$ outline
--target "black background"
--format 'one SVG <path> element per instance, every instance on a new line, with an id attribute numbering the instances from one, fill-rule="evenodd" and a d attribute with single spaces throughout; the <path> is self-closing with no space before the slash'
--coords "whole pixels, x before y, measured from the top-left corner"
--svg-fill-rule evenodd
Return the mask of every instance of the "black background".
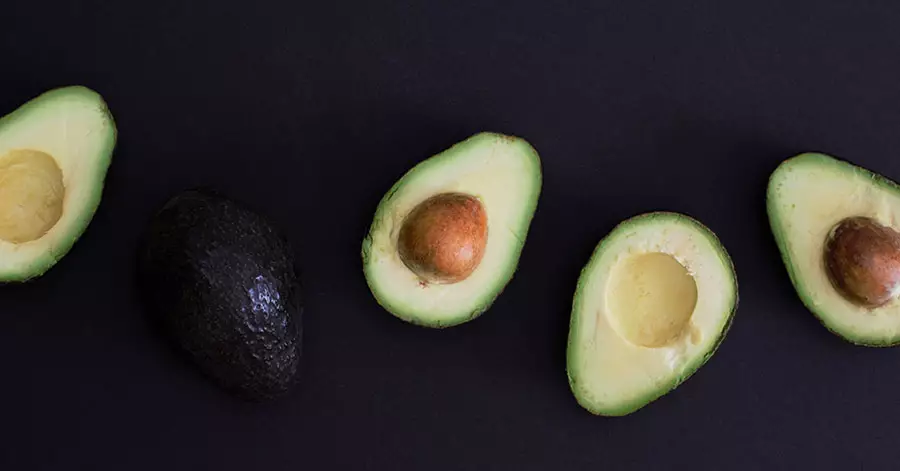
<path id="1" fill-rule="evenodd" d="M 68 84 L 89 85 L 106 98 L 119 126 L 119 142 L 99 212 L 84 237 L 58 266 L 36 282 L 0 288 L 0 351 L 3 469 L 429 469 L 747 469 L 896 467 L 900 434 L 900 350 L 854 347 L 829 334 L 799 302 L 787 278 L 766 222 L 764 195 L 768 175 L 781 160 L 806 149 L 828 152 L 897 179 L 900 175 L 900 6 L 895 2 L 756 1 L 398 2 L 180 1 L 9 1 L 0 8 L 0 108 L 4 114 L 47 89 Z M 219 391 L 169 351 L 144 322 L 132 275 L 137 240 L 152 211 L 174 192 L 197 185 L 212 185 L 262 211 L 288 234 L 301 261 L 306 307 L 303 380 L 286 400 L 260 406 L 242 403 Z M 717 233 L 735 260 L 742 301 L 729 336 L 711 362 L 677 390 L 625 419 L 596 418 L 578 407 L 567 386 L 564 357 L 571 301 L 578 273 L 598 240 L 623 218 L 660 208 L 694 215 Z M 474 322 L 442 332 L 406 325 L 378 307 L 364 282 L 358 250 L 379 198 L 411 165 L 482 129 L 517 134 L 529 140 L 543 156 L 544 189 L 517 275 L 489 312 Z"/>

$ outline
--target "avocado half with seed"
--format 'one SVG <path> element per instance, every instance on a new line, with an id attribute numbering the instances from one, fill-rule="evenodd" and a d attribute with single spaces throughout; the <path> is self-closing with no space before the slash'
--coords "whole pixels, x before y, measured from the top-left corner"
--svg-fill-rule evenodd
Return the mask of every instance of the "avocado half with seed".
<path id="1" fill-rule="evenodd" d="M 463 323 L 477 317 L 489 307 L 514 274 L 538 200 L 541 188 L 541 168 L 538 153 L 524 139 L 493 133 L 480 133 L 417 165 L 394 184 L 378 205 L 372 225 L 362 247 L 362 257 L 366 280 L 377 301 L 392 314 L 408 322 L 429 327 L 447 327 Z"/>
<path id="2" fill-rule="evenodd" d="M 116 141 L 116 127 L 104 100 L 96 93 L 84 87 L 76 86 L 53 90 L 41 95 L 0 119 L 0 282 L 24 281 L 42 275 L 65 256 L 89 224 L 100 202 L 103 186 Z"/>
<path id="3" fill-rule="evenodd" d="M 865 169 L 821 153 L 805 153 L 784 161 L 771 175 L 767 192 L 767 209 L 772 231 L 791 280 L 802 302 L 829 330 L 853 343 L 868 346 L 890 346 L 900 344 L 900 233 L 900 187 L 891 180 Z"/>
<path id="4" fill-rule="evenodd" d="M 637 216 L 620 224 L 599 243 L 578 281 L 571 318 L 567 354 L 567 371 L 571 388 L 578 402 L 589 411 L 597 415 L 620 416 L 633 412 L 677 387 L 709 359 L 723 339 L 729 327 L 738 302 L 737 278 L 731 261 L 725 249 L 713 233 L 694 219 L 678 213 L 658 212 Z"/>

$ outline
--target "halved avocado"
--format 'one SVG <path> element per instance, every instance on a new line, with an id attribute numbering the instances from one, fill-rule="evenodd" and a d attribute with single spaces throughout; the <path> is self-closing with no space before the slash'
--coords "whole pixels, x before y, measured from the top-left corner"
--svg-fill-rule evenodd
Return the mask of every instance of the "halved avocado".
<path id="1" fill-rule="evenodd" d="M 890 346 L 900 344 L 900 301 L 896 298 L 900 290 L 900 211 L 900 187 L 893 181 L 865 169 L 821 153 L 805 153 L 784 161 L 771 175 L 767 192 L 767 208 L 772 231 L 791 280 L 802 302 L 830 331 L 853 343 L 868 346 Z"/>
<path id="2" fill-rule="evenodd" d="M 694 219 L 678 213 L 656 212 L 634 217 L 620 224 L 599 243 L 578 281 L 570 324 L 567 355 L 567 371 L 571 388 L 578 402 L 587 410 L 597 415 L 620 416 L 633 412 L 677 387 L 710 358 L 726 334 L 738 302 L 737 280 L 732 263 L 726 251 L 714 234 Z"/>
<path id="3" fill-rule="evenodd" d="M 513 276 L 537 203 L 541 187 L 541 168 L 538 153 L 524 139 L 492 133 L 481 133 L 457 144 L 449 149 L 418 164 L 395 183 L 378 205 L 372 225 L 362 247 L 364 272 L 371 291 L 382 306 L 401 320 L 428 327 L 447 327 L 463 323 L 476 317 L 486 310 Z"/>
<path id="4" fill-rule="evenodd" d="M 0 282 L 22 281 L 42 275 L 66 254 L 86 229 L 100 202 L 103 185 L 116 139 L 116 129 L 111 115 L 103 99 L 96 93 L 84 87 L 77 86 L 52 90 L 30 101 L 0 120 Z"/>

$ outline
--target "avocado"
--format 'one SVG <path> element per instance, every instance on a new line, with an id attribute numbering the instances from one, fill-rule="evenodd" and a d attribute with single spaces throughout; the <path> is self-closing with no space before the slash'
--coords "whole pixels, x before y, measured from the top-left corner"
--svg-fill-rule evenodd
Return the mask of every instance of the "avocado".
<path id="1" fill-rule="evenodd" d="M 803 304 L 832 332 L 852 343 L 867 346 L 894 346 L 900 342 L 900 234 L 900 187 L 891 180 L 863 168 L 821 153 L 804 153 L 780 163 L 770 178 L 767 191 L 767 210 L 772 231 L 791 280 Z"/>
<path id="2" fill-rule="evenodd" d="M 301 295 L 291 250 L 285 238 L 264 218 L 241 205 L 215 193 L 203 190 L 191 190 L 175 196 L 152 219 L 139 252 L 139 278 L 141 290 L 148 303 L 151 316 L 173 342 L 210 378 L 222 387 L 246 399 L 257 401 L 281 396 L 294 384 L 301 352 Z"/>
<path id="3" fill-rule="evenodd" d="M 51 90 L 26 103 L 0 120 L 0 283 L 24 281 L 42 275 L 66 255 L 88 226 L 100 202 L 105 178 L 111 161 L 117 133 L 113 119 L 103 99 L 95 92 L 79 86 Z"/>
<path id="4" fill-rule="evenodd" d="M 567 370 L 570 386 L 578 402 L 587 410 L 597 415 L 618 416 L 632 413 L 677 387 L 709 359 L 724 338 L 737 307 L 738 299 L 737 279 L 732 262 L 724 247 L 709 229 L 686 215 L 668 212 L 655 212 L 637 216 L 623 222 L 601 240 L 579 278 L 573 304 L 567 350 Z"/>
<path id="5" fill-rule="evenodd" d="M 363 241 L 362 255 L 365 278 L 377 302 L 398 318 L 421 326 L 443 328 L 467 322 L 486 311 L 514 274 L 540 194 L 542 178 L 539 155 L 524 139 L 493 133 L 479 133 L 420 163 L 406 173 L 385 195 L 378 206 L 368 234 Z"/>

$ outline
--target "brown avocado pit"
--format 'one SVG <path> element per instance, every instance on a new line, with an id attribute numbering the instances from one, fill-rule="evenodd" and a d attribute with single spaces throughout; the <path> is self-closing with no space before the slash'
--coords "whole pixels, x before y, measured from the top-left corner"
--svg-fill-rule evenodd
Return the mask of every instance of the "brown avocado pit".
<path id="1" fill-rule="evenodd" d="M 839 222 L 832 230 L 826 241 L 824 251 L 824 260 L 827 273 L 832 284 L 845 298 L 854 303 L 867 308 L 878 308 L 900 295 L 900 233 L 867 217 L 850 217 Z"/>
<path id="2" fill-rule="evenodd" d="M 449 284 L 461 281 L 469 277 L 479 264 L 483 256 L 487 240 L 487 216 L 481 201 L 473 196 L 461 193 L 443 193 L 431 197 L 416 206 L 405 218 L 399 234 L 398 247 L 399 255 L 404 264 L 420 278 L 427 283 Z"/>

